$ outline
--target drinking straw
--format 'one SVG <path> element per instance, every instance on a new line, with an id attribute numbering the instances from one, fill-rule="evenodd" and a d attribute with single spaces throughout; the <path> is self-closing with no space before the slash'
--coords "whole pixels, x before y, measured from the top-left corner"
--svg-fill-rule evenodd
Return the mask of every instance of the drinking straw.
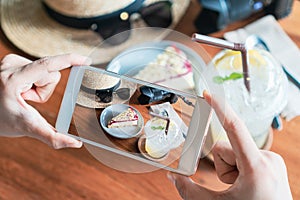
<path id="1" fill-rule="evenodd" d="M 233 50 L 240 51 L 242 56 L 242 62 L 243 74 L 244 84 L 249 93 L 250 93 L 250 80 L 248 68 L 247 57 L 247 51 L 244 43 L 235 43 L 231 42 L 221 39 L 208 36 L 195 33 L 192 36 L 192 40 L 197 42 L 219 47 Z"/>

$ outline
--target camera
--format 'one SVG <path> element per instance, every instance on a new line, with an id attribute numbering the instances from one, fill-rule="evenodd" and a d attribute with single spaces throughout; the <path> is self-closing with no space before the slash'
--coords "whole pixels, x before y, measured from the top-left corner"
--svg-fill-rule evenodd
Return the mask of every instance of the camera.
<path id="1" fill-rule="evenodd" d="M 288 16 L 290 13 L 292 8 L 293 0 L 198 0 L 202 7 L 202 10 L 197 17 L 195 21 L 195 25 L 199 33 L 206 34 L 218 31 L 224 28 L 229 24 L 235 21 L 241 20 L 246 18 L 252 15 L 259 12 L 263 12 L 264 15 L 271 14 L 277 19 L 279 19 Z"/>
<path id="2" fill-rule="evenodd" d="M 177 95 L 173 93 L 155 88 L 146 86 L 142 86 L 140 87 L 140 91 L 141 95 L 138 98 L 139 103 L 142 105 L 153 103 L 153 102 L 164 101 L 170 102 L 171 104 L 176 102 L 178 99 Z"/>

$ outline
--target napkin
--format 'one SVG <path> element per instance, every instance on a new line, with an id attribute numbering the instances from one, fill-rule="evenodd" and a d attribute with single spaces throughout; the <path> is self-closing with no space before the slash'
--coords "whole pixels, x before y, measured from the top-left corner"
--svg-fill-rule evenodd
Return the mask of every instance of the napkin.
<path id="1" fill-rule="evenodd" d="M 169 102 L 166 102 L 164 103 L 153 105 L 150 106 L 151 110 L 155 113 L 163 116 L 163 113 L 166 112 L 170 119 L 174 121 L 178 126 L 179 127 L 182 134 L 179 134 L 173 144 L 172 143 L 173 148 L 175 148 L 179 146 L 184 141 L 186 137 L 188 132 L 188 128 L 181 118 L 177 113 Z"/>
<path id="2" fill-rule="evenodd" d="M 223 35 L 225 39 L 233 42 L 245 42 L 248 36 L 253 34 L 258 36 L 264 40 L 270 51 L 270 52 L 279 62 L 285 69 L 296 81 L 300 82 L 300 52 L 297 46 L 289 37 L 281 27 L 280 25 L 272 15 L 268 15 L 242 28 L 233 31 L 227 32 Z M 289 80 L 288 92 L 287 90 L 288 96 L 287 94 L 288 101 L 286 106 L 280 115 L 288 121 L 295 117 L 300 115 L 300 88 L 298 87 Z"/>

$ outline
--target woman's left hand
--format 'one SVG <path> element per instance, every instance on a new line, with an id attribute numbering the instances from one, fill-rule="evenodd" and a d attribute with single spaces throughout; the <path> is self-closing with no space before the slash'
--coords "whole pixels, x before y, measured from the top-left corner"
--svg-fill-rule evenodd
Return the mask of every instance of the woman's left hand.
<path id="1" fill-rule="evenodd" d="M 20 56 L 12 54 L 9 54 L 3 58 L 0 64 L 0 109 L 1 113 L 0 118 L 0 136 L 16 137 L 21 136 L 27 136 L 38 139 L 49 145 L 56 149 L 67 147 L 80 148 L 83 143 L 65 135 L 57 132 L 54 127 L 49 124 L 40 114 L 36 109 L 31 106 L 26 102 L 27 100 L 42 103 L 49 99 L 61 77 L 60 70 L 73 66 L 84 65 L 90 65 L 92 60 L 86 57 L 74 54 L 68 54 L 50 57 L 45 57 L 35 61 L 32 61 Z"/>

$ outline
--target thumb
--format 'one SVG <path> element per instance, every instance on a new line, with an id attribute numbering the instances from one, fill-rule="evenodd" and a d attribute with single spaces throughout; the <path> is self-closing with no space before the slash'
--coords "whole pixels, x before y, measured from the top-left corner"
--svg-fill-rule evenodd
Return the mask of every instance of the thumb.
<path id="1" fill-rule="evenodd" d="M 194 182 L 191 178 L 181 175 L 169 172 L 168 171 L 167 177 L 168 175 L 168 178 L 176 187 L 180 195 L 183 199 L 193 200 L 196 199 L 215 199 L 217 192 L 209 190 L 205 188 Z"/>
<path id="2" fill-rule="evenodd" d="M 27 136 L 37 139 L 47 144 L 55 149 L 68 148 L 66 147 L 73 148 L 79 148 L 82 146 L 82 142 L 79 141 L 71 137 L 61 133 L 58 133 L 53 126 L 48 123 L 45 118 L 42 117 L 39 112 L 29 105 L 28 104 L 26 114 L 22 115 L 24 116 L 24 126 L 26 131 L 25 132 Z"/>

